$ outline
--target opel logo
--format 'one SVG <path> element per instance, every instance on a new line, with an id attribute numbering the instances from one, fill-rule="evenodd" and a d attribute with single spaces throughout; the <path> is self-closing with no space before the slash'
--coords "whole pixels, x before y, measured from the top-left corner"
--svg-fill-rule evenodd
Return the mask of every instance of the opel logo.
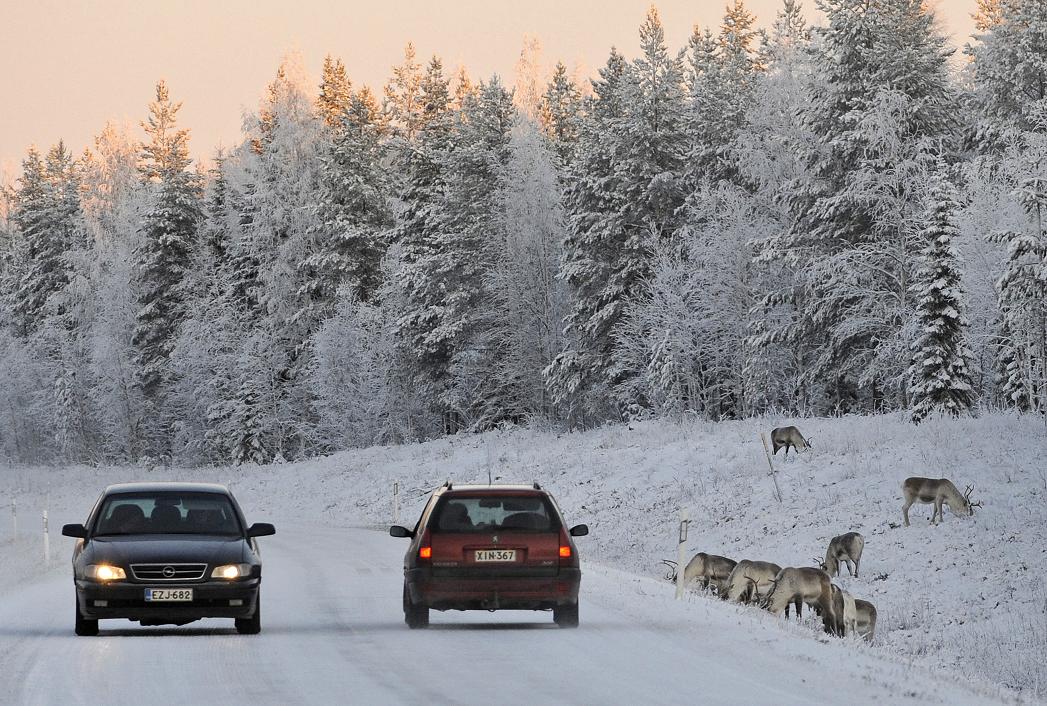
<path id="1" fill-rule="evenodd" d="M 165 566 L 162 570 L 162 575 L 166 578 L 174 578 L 176 571 L 173 566 Z"/>
<path id="2" fill-rule="evenodd" d="M 492 538 L 492 543 L 497 543 L 499 542 L 499 538 L 497 535 L 493 535 Z"/>

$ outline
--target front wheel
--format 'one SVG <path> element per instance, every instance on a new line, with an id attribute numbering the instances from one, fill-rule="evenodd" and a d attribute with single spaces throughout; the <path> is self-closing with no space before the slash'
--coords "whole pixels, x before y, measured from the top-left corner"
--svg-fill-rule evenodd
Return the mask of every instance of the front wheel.
<path id="1" fill-rule="evenodd" d="M 235 625 L 236 629 L 239 634 L 252 635 L 259 634 L 261 629 L 261 609 L 260 590 L 256 600 L 256 610 L 251 618 L 235 619 Z"/>
<path id="2" fill-rule="evenodd" d="M 554 622 L 559 626 L 563 628 L 576 628 L 579 624 L 579 607 L 577 602 L 571 604 L 554 607 L 553 612 Z"/>
<path id="3" fill-rule="evenodd" d="M 85 618 L 80 611 L 79 603 L 74 596 L 75 606 L 75 634 L 78 636 L 94 636 L 98 635 L 99 629 L 99 621 L 96 619 L 93 620 Z"/>
<path id="4" fill-rule="evenodd" d="M 429 626 L 429 607 L 422 605 L 418 605 L 411 602 L 406 583 L 403 592 L 403 607 L 405 622 L 409 628 L 414 629 L 425 628 Z"/>

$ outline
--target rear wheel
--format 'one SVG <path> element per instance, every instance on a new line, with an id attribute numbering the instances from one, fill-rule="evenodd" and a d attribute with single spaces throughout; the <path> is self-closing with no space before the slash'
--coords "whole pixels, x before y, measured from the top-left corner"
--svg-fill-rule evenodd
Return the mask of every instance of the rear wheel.
<path id="1" fill-rule="evenodd" d="M 429 626 L 429 609 L 427 606 L 414 604 L 410 599 L 409 592 L 405 583 L 403 594 L 403 607 L 405 622 L 409 628 L 414 629 L 424 628 Z"/>
<path id="2" fill-rule="evenodd" d="M 554 621 L 558 626 L 565 628 L 576 628 L 579 624 L 579 607 L 577 602 L 571 604 L 554 607 L 553 613 Z"/>
<path id="3" fill-rule="evenodd" d="M 260 590 L 256 600 L 256 610 L 251 618 L 235 619 L 235 626 L 238 633 L 248 635 L 259 634 L 261 629 L 261 609 Z"/>
<path id="4" fill-rule="evenodd" d="M 99 629 L 99 623 L 97 619 L 92 620 L 84 617 L 81 613 L 78 600 L 75 599 L 75 634 L 79 636 L 97 636 Z"/>

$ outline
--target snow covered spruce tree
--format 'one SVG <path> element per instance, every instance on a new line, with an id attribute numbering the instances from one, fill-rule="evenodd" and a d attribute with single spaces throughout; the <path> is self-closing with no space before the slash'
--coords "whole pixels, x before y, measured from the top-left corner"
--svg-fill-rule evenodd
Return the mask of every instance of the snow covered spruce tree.
<path id="1" fill-rule="evenodd" d="M 22 187 L 18 194 L 13 219 L 20 232 L 16 253 L 17 267 L 21 274 L 13 295 L 13 309 L 16 333 L 26 337 L 39 330 L 51 316 L 63 317 L 68 305 L 59 296 L 70 282 L 76 250 L 84 248 L 84 233 L 79 202 L 79 169 L 63 143 L 59 142 L 44 159 L 32 148 L 23 163 Z"/>
<path id="2" fill-rule="evenodd" d="M 963 314 L 964 304 L 960 285 L 959 258 L 952 244 L 957 232 L 954 224 L 955 196 L 951 185 L 940 176 L 933 180 L 928 197 L 928 210 L 922 235 L 925 241 L 913 288 L 919 335 L 912 345 L 911 383 L 910 387 L 911 417 L 916 424 L 935 412 L 955 416 L 971 410 L 975 401 L 968 368 L 970 354 L 966 342 L 966 322 Z"/>
<path id="3" fill-rule="evenodd" d="M 687 144 L 682 60 L 668 52 L 658 12 L 652 7 L 640 29 L 642 55 L 629 64 L 614 50 L 594 86 L 595 95 L 582 128 L 577 158 L 570 168 L 565 199 L 569 231 L 564 243 L 561 275 L 569 284 L 574 302 L 567 323 L 571 338 L 566 349 L 553 362 L 546 372 L 554 399 L 571 407 L 573 418 L 620 416 L 645 405 L 646 401 L 616 397 L 612 390 L 634 373 L 617 365 L 612 355 L 613 334 L 626 302 L 649 274 L 651 246 L 672 237 L 678 227 L 678 210 L 683 200 L 682 175 Z"/>
<path id="4" fill-rule="evenodd" d="M 442 73 L 442 64 L 434 56 L 426 73 L 421 100 L 424 118 L 416 140 L 407 147 L 405 158 L 405 186 L 400 198 L 403 205 L 398 215 L 394 238 L 397 244 L 400 268 L 396 279 L 403 292 L 397 298 L 401 307 L 397 319 L 397 336 L 411 363 L 410 375 L 429 410 L 429 419 L 419 420 L 419 434 L 424 438 L 452 428 L 454 414 L 441 406 L 448 384 L 448 371 L 452 353 L 445 340 L 435 335 L 443 307 L 444 294 L 429 275 L 434 260 L 445 256 L 438 245 L 443 226 L 442 205 L 447 182 L 446 152 L 450 149 L 453 126 L 449 103 L 448 84 Z"/>
<path id="5" fill-rule="evenodd" d="M 970 49 L 974 78 L 974 104 L 977 110 L 973 142 L 980 155 L 971 165 L 972 181 L 981 182 L 992 197 L 986 205 L 992 216 L 982 220 L 983 230 L 989 230 L 989 241 L 1001 245 L 1003 265 L 995 274 L 998 312 L 992 319 L 998 389 L 1002 403 L 1020 410 L 1044 410 L 1047 406 L 1047 256 L 1047 238 L 1043 222 L 1047 199 L 1045 195 L 1047 152 L 1047 8 L 1043 4 L 1002 0 L 983 6 L 979 16 L 980 42 Z"/>
<path id="6" fill-rule="evenodd" d="M 318 321 L 329 314 L 339 287 L 347 284 L 362 301 L 368 301 L 378 288 L 380 277 L 380 259 L 384 253 L 386 236 L 393 224 L 392 212 L 388 202 L 390 185 L 383 159 L 385 155 L 379 106 L 370 90 L 364 87 L 360 92 L 351 95 L 336 124 L 329 126 L 332 141 L 321 152 L 322 165 L 319 171 L 319 227 L 310 240 L 308 256 L 300 263 L 304 280 L 305 305 L 313 310 L 309 315 Z"/>
<path id="7" fill-rule="evenodd" d="M 135 347 L 138 384 L 151 406 L 146 419 L 149 449 L 153 455 L 171 453 L 169 431 L 173 421 L 162 403 L 170 380 L 168 361 L 181 323 L 185 316 L 183 282 L 190 264 L 190 256 L 200 219 L 200 186 L 196 174 L 189 169 L 191 162 L 188 148 L 189 130 L 176 127 L 176 118 L 181 105 L 171 102 L 166 84 L 162 81 L 156 85 L 156 97 L 149 107 L 149 118 L 142 125 L 150 139 L 143 145 L 141 168 L 143 178 L 153 186 L 153 203 L 142 224 L 142 235 L 136 255 L 137 266 L 134 274 L 138 308 L 132 342 Z"/>
<path id="8" fill-rule="evenodd" d="M 578 125 L 582 112 L 582 101 L 580 89 L 569 75 L 563 62 L 558 62 L 551 79 L 541 99 L 539 117 L 541 126 L 557 153 L 561 167 L 570 162 L 578 139 Z"/>
<path id="9" fill-rule="evenodd" d="M 912 314 L 911 288 L 920 218 L 919 197 L 928 164 L 951 153 L 957 129 L 956 100 L 947 72 L 948 50 L 925 3 L 914 0 L 870 4 L 861 0 L 824 0 L 820 5 L 827 14 L 828 26 L 817 30 L 821 36 L 816 60 L 824 80 L 813 81 L 810 107 L 802 118 L 816 139 L 804 152 L 813 178 L 798 182 L 789 197 L 792 226 L 781 236 L 763 241 L 761 258 L 783 262 L 797 273 L 792 302 L 802 303 L 799 319 L 785 335 L 813 342 L 818 355 L 807 363 L 804 382 L 825 386 L 817 410 L 876 409 L 906 405 Z M 772 330 L 762 339 L 767 343 L 781 338 Z"/>

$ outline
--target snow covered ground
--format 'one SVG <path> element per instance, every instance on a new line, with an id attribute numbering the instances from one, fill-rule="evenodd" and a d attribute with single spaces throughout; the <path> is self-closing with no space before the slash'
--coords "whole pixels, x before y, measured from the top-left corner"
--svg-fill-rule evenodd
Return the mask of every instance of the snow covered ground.
<path id="1" fill-rule="evenodd" d="M 965 684 L 962 701 L 997 698 L 1033 701 L 1047 697 L 1047 589 L 1042 577 L 1047 566 L 1047 430 L 1030 417 L 987 415 L 975 420 L 930 421 L 916 428 L 895 416 L 800 420 L 773 418 L 714 424 L 694 420 L 650 422 L 575 434 L 555 434 L 516 429 L 400 447 L 364 449 L 304 463 L 262 467 L 204 469 L 6 468 L 0 477 L 0 597 L 18 595 L 26 583 L 66 580 L 67 542 L 56 535 L 61 523 L 82 520 L 101 487 L 110 482 L 135 479 L 217 480 L 231 485 L 253 520 L 344 527 L 380 527 L 392 519 L 392 483 L 402 486 L 401 520 L 412 524 L 428 491 L 444 481 L 538 481 L 554 491 L 570 523 L 588 522 L 593 534 L 579 541 L 588 570 L 582 597 L 592 596 L 596 616 L 611 623 L 656 624 L 636 651 L 655 650 L 659 633 L 676 642 L 694 641 L 690 664 L 726 665 L 718 654 L 725 630 L 731 633 L 724 655 L 747 646 L 750 661 L 760 662 L 768 649 L 797 655 L 763 668 L 816 674 L 814 667 L 854 662 L 866 676 L 856 702 L 897 701 L 937 693 L 944 702 L 958 702 L 935 691 L 954 678 Z M 827 639 L 810 623 L 799 625 L 695 594 L 676 605 L 659 560 L 675 558 L 677 512 L 682 505 L 691 512 L 690 549 L 799 566 L 812 565 L 832 536 L 855 529 L 867 538 L 860 579 L 838 579 L 849 591 L 876 604 L 880 618 L 875 645 Z M 929 527 L 930 506 L 913 506 L 911 528 L 901 527 L 900 482 L 910 474 L 952 478 L 960 487 L 975 481 L 975 496 L 986 504 L 973 519 L 946 515 L 944 525 Z M 758 433 L 794 420 L 814 442 L 811 453 L 775 463 L 785 502 L 775 502 Z M 49 500 L 56 569 L 42 568 L 39 513 Z M 8 497 L 18 498 L 20 537 L 11 539 Z M 764 690 L 748 696 L 790 703 L 800 692 L 786 690 L 781 699 Z M 404 546 L 383 538 L 390 560 L 395 565 Z M 653 684 L 667 674 L 649 670 L 637 675 L 640 684 Z M 400 594 L 392 587 L 389 618 L 395 622 Z M 809 685 L 814 701 L 828 700 L 831 692 Z M 922 683 L 930 669 L 936 675 L 933 689 Z M 0 632 L 0 651 L 13 634 Z M 849 688 L 834 675 L 835 688 Z"/>

